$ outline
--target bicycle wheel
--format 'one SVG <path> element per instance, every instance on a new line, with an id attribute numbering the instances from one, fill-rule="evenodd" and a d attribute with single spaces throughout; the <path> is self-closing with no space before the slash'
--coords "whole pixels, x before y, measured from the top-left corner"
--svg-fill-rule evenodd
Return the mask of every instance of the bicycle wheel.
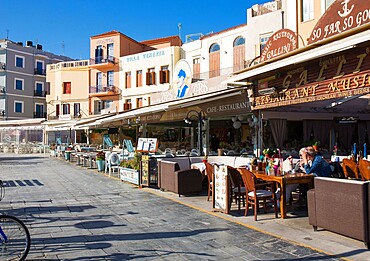
<path id="1" fill-rule="evenodd" d="M 17 218 L 12 216 L 6 215 L 0 215 L 0 260 L 25 260 L 29 252 L 31 243 L 29 231 L 23 222 Z"/>

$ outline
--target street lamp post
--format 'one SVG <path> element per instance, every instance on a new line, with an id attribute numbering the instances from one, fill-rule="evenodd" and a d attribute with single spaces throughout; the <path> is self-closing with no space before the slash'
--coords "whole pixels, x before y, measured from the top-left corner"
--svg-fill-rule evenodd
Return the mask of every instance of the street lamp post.
<path id="1" fill-rule="evenodd" d="M 203 136 L 202 131 L 203 125 L 203 121 L 206 119 L 204 111 L 189 110 L 187 114 L 185 120 L 184 118 L 185 123 L 190 124 L 195 120 L 198 120 L 198 149 L 201 157 L 203 154 Z"/>

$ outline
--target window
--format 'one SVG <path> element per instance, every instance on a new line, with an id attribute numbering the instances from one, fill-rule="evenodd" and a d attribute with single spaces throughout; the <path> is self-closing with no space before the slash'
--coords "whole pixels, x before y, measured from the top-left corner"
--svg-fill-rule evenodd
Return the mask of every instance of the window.
<path id="1" fill-rule="evenodd" d="M 25 58 L 21 56 L 15 56 L 15 66 L 19 68 L 24 68 L 24 60 Z"/>
<path id="2" fill-rule="evenodd" d="M 236 47 L 234 46 L 244 45 L 245 43 L 245 38 L 240 36 L 238 37 L 234 40 L 233 46 Z"/>
<path id="3" fill-rule="evenodd" d="M 314 0 L 302 0 L 302 22 L 303 22 L 314 19 Z"/>
<path id="4" fill-rule="evenodd" d="M 35 91 L 35 96 L 43 97 L 43 83 L 41 82 L 36 82 Z"/>
<path id="5" fill-rule="evenodd" d="M 44 63 L 41 61 L 36 61 L 36 63 L 35 74 L 40 75 L 44 75 L 44 69 L 43 71 Z"/>
<path id="6" fill-rule="evenodd" d="M 234 40 L 233 45 L 233 72 L 238 71 L 244 68 L 245 64 L 245 38 L 241 36 L 239 36 Z"/>
<path id="7" fill-rule="evenodd" d="M 107 57 L 109 61 L 114 61 L 114 45 L 115 44 L 111 43 L 107 45 Z"/>
<path id="8" fill-rule="evenodd" d="M 212 44 L 209 51 L 210 53 L 220 51 L 220 47 L 219 44 L 215 43 L 216 44 Z"/>
<path id="9" fill-rule="evenodd" d="M 60 114 L 60 106 L 61 105 L 57 104 L 55 109 L 56 115 L 57 116 L 61 115 Z"/>
<path id="10" fill-rule="evenodd" d="M 136 101 L 136 108 L 144 107 L 143 106 L 143 98 L 137 98 Z"/>
<path id="11" fill-rule="evenodd" d="M 155 68 L 149 68 L 147 73 L 146 76 L 146 85 L 155 85 Z"/>
<path id="12" fill-rule="evenodd" d="M 109 108 L 113 108 L 113 100 L 106 100 L 104 101 L 103 102 L 103 108 L 108 109 Z"/>
<path id="13" fill-rule="evenodd" d="M 168 68 L 168 65 L 164 66 L 161 67 L 160 76 L 160 82 L 161 84 L 165 83 L 169 83 L 169 78 L 170 76 Z"/>
<path id="14" fill-rule="evenodd" d="M 23 102 L 21 101 L 15 101 L 14 104 L 14 112 L 19 113 L 23 113 Z"/>
<path id="15" fill-rule="evenodd" d="M 76 117 L 80 117 L 81 116 L 80 109 L 80 103 L 74 103 L 74 107 L 73 105 L 74 109 L 74 116 Z"/>
<path id="16" fill-rule="evenodd" d="M 126 72 L 125 75 L 125 80 L 126 88 L 131 88 L 131 72 Z"/>
<path id="17" fill-rule="evenodd" d="M 142 85 L 142 70 L 138 70 L 137 72 L 136 70 L 136 87 L 141 87 Z"/>
<path id="18" fill-rule="evenodd" d="M 329 6 L 336 0 L 325 0 L 325 10 L 329 8 Z"/>
<path id="19" fill-rule="evenodd" d="M 95 63 L 98 64 L 102 63 L 103 57 L 103 49 L 101 45 L 97 45 L 99 46 L 96 46 L 95 53 Z"/>
<path id="20" fill-rule="evenodd" d="M 63 111 L 63 115 L 67 115 L 70 114 L 70 104 L 62 104 Z"/>
<path id="21" fill-rule="evenodd" d="M 23 90 L 24 80 L 22 79 L 16 79 L 15 77 L 15 89 L 18 90 Z"/>
<path id="22" fill-rule="evenodd" d="M 200 79 L 200 57 L 195 57 L 197 58 L 193 58 L 193 78 L 196 79 Z"/>
<path id="23" fill-rule="evenodd" d="M 107 81 L 108 87 L 114 86 L 114 71 L 108 71 L 107 74 Z"/>
<path id="24" fill-rule="evenodd" d="M 270 36 L 269 34 L 268 36 L 266 35 L 262 36 L 260 36 L 260 54 L 262 54 L 263 50 L 264 49 L 267 42 Z"/>
<path id="25" fill-rule="evenodd" d="M 124 105 L 124 111 L 130 110 L 132 108 L 131 99 L 126 99 Z"/>
<path id="26" fill-rule="evenodd" d="M 44 105 L 42 104 L 35 104 L 35 110 L 34 117 L 37 118 L 43 118 L 44 116 Z"/>
<path id="27" fill-rule="evenodd" d="M 64 82 L 63 85 L 63 94 L 71 94 L 71 82 Z"/>

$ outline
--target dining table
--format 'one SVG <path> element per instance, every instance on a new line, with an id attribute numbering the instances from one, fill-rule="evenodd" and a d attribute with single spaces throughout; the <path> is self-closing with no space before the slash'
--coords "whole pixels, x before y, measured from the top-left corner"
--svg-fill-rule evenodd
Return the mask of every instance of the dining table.
<path id="1" fill-rule="evenodd" d="M 281 193 L 280 191 L 281 196 L 280 201 L 280 214 L 282 219 L 283 219 L 287 218 L 286 203 L 286 186 L 290 184 L 308 184 L 308 189 L 310 189 L 314 187 L 314 175 L 312 174 L 298 173 L 293 174 L 275 175 L 268 175 L 263 171 L 256 170 L 252 170 L 252 172 L 256 177 L 257 178 L 264 181 L 273 182 L 279 186 Z"/>

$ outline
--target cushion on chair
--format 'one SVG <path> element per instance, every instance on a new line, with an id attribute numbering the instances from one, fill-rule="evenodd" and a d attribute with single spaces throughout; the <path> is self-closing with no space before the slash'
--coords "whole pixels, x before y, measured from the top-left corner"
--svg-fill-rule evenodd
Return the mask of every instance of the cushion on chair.
<path id="1" fill-rule="evenodd" d="M 110 164 L 113 165 L 118 165 L 119 163 L 119 157 L 117 153 L 112 153 L 109 157 Z"/>
<path id="2" fill-rule="evenodd" d="M 272 192 L 271 191 L 263 190 L 258 190 L 256 191 L 257 197 L 270 197 L 272 196 Z M 254 192 L 252 191 L 248 193 L 249 198 L 250 197 L 254 197 Z"/>

